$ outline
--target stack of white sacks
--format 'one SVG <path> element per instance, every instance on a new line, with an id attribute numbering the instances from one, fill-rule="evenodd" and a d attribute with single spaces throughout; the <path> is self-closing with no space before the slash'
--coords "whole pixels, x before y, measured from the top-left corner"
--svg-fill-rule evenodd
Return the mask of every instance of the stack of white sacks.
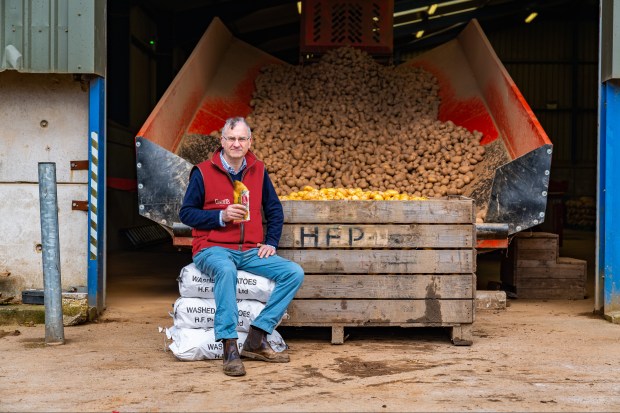
<path id="1" fill-rule="evenodd" d="M 223 342 L 215 342 L 214 327 L 215 306 L 214 293 L 214 279 L 204 274 L 192 263 L 183 268 L 177 278 L 181 297 L 177 299 L 170 314 L 174 320 L 174 326 L 165 329 L 166 337 L 174 341 L 167 346 L 180 361 L 191 361 L 223 358 Z M 238 344 L 240 351 L 248 334 L 251 322 L 255 319 L 262 310 L 275 286 L 274 282 L 266 278 L 243 271 L 238 271 L 237 286 L 237 299 L 239 318 L 237 329 L 238 335 Z M 266 338 L 275 352 L 282 352 L 288 347 L 279 333 L 275 330 Z"/>

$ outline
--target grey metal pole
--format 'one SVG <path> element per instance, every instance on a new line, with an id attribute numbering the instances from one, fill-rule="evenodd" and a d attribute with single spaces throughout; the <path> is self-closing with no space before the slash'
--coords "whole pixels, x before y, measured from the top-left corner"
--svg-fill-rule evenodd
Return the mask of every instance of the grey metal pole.
<path id="1" fill-rule="evenodd" d="M 62 298 L 60 264 L 59 231 L 56 174 L 56 164 L 51 162 L 40 162 L 38 166 L 41 228 L 44 289 L 45 323 L 45 344 L 65 344 L 62 308 Z"/>

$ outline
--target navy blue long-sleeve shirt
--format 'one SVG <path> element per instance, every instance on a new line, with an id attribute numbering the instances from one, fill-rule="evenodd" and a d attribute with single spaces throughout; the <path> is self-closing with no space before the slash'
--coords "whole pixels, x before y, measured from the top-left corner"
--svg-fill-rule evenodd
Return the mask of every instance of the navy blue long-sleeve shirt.
<path id="1" fill-rule="evenodd" d="M 207 230 L 220 228 L 220 210 L 203 210 L 205 193 L 205 189 L 202 175 L 196 166 L 191 170 L 190 179 L 179 214 L 181 222 L 186 225 L 193 228 Z M 262 194 L 262 204 L 263 212 L 266 222 L 266 228 L 264 238 L 264 243 L 277 248 L 280 240 L 284 218 L 282 206 L 267 172 L 265 168 L 263 183 Z M 229 174 L 233 181 L 237 180 L 241 180 L 242 170 L 235 174 Z"/>

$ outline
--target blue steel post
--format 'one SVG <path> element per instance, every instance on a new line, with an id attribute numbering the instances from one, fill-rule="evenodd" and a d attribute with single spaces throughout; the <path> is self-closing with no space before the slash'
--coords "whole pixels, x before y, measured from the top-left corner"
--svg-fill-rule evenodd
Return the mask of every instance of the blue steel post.
<path id="1" fill-rule="evenodd" d="M 613 321 L 619 321 L 618 316 L 620 312 L 620 274 L 615 274 L 615 267 L 620 268 L 620 220 L 618 214 L 620 195 L 620 147 L 617 142 L 620 137 L 620 81 L 613 79 L 601 84 L 600 120 L 599 131 L 599 150 L 598 169 L 599 179 L 598 212 L 598 288 L 602 289 L 603 297 L 603 311 L 605 316 Z"/>
<path id="2" fill-rule="evenodd" d="M 40 162 L 38 165 L 41 233 L 44 292 L 45 322 L 45 344 L 65 344 L 62 307 L 59 234 L 57 186 L 56 177 L 56 164 L 51 162 Z"/>
<path id="3" fill-rule="evenodd" d="M 105 281 L 105 184 L 106 180 L 105 167 L 105 87 L 104 78 L 96 77 L 90 81 L 89 106 L 89 179 L 88 202 L 89 206 L 88 229 L 88 302 L 90 307 L 95 307 L 99 313 L 104 309 L 105 303 L 104 295 Z"/>

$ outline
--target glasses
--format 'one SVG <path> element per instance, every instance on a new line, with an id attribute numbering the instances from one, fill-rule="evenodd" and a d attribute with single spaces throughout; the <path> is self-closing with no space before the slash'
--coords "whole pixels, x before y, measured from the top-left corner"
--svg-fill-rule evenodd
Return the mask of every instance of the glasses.
<path id="1" fill-rule="evenodd" d="M 228 137 L 222 136 L 222 140 L 223 139 L 228 143 L 233 143 L 236 141 L 242 144 L 246 143 L 252 138 L 248 137 Z"/>

